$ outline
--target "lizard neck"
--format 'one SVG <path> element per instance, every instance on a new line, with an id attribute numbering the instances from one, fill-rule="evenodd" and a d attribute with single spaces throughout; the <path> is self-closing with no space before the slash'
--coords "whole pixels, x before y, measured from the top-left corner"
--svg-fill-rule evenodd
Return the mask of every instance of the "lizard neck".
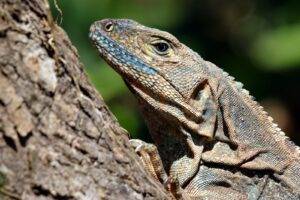
<path id="1" fill-rule="evenodd" d="M 299 188 L 299 182 L 296 178 L 300 172 L 300 169 L 296 167 L 300 162 L 299 156 L 300 154 L 300 148 L 293 143 L 278 127 L 277 124 L 273 123 L 273 119 L 264 111 L 263 107 L 258 104 L 250 95 L 248 91 L 244 89 L 241 83 L 234 81 L 234 79 L 224 72 L 224 78 L 222 82 L 224 90 L 221 97 L 219 97 L 223 118 L 226 124 L 229 134 L 230 141 L 237 145 L 238 149 L 242 149 L 238 154 L 242 155 L 243 153 L 248 152 L 244 155 L 250 154 L 254 150 L 263 150 L 262 152 L 255 154 L 247 161 L 240 164 L 241 168 L 256 170 L 269 170 L 274 172 L 274 176 L 280 179 L 292 188 Z M 215 148 L 207 155 L 203 154 L 202 159 L 208 161 L 214 161 L 210 158 L 224 155 Z M 229 149 L 227 153 L 233 150 Z"/>
<path id="2" fill-rule="evenodd" d="M 254 118 L 259 118 L 258 124 L 260 124 L 258 126 L 264 127 L 268 135 L 269 133 L 271 138 L 275 138 L 276 141 L 282 143 L 280 144 L 284 144 L 287 142 L 293 146 L 294 147 L 297 154 L 300 155 L 300 148 L 291 142 L 284 132 L 283 132 L 273 120 L 274 119 L 270 116 L 268 114 L 264 109 L 258 102 L 254 100 L 254 97 L 250 95 L 249 91 L 243 88 L 243 84 L 241 82 L 235 81 L 234 77 L 228 75 L 228 73 L 224 72 L 223 73 L 224 78 L 225 77 L 226 81 L 228 84 L 227 88 L 230 90 L 238 92 L 240 94 L 241 100 L 240 107 L 246 107 L 250 109 L 250 114 L 252 114 L 256 116 L 258 116 Z M 243 109 L 238 113 L 244 113 L 246 116 L 245 110 Z M 234 104 L 233 100 L 230 104 Z M 247 116 L 250 118 L 252 117 Z"/>

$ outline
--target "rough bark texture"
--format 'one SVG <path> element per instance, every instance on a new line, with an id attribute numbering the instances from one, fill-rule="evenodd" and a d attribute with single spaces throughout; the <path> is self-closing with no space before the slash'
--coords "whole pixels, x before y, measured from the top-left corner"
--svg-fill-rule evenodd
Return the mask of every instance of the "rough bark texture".
<path id="1" fill-rule="evenodd" d="M 161 188 L 144 170 L 138 159 L 129 145 L 127 136 L 108 109 L 99 95 L 89 82 L 78 59 L 77 53 L 66 35 L 52 20 L 47 1 L 35 0 L 1 0 L 0 5 L 0 163 L 0 199 L 143 199 L 167 199 L 167 195 Z"/>

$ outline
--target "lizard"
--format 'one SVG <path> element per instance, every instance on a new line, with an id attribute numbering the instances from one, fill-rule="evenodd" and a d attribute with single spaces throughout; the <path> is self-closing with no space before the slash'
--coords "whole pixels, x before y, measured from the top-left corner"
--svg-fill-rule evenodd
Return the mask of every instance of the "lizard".
<path id="1" fill-rule="evenodd" d="M 293 143 L 278 126 L 242 85 L 222 69 L 210 62 L 205 60 L 198 54 L 182 43 L 170 33 L 142 25 L 135 21 L 127 19 L 105 19 L 94 22 L 91 26 L 89 36 L 101 56 L 123 79 L 125 83 L 137 99 L 142 114 L 155 144 L 150 144 L 137 139 L 130 140 L 132 145 L 140 157 L 148 171 L 172 193 L 175 199 L 300 199 L 300 148 Z"/>

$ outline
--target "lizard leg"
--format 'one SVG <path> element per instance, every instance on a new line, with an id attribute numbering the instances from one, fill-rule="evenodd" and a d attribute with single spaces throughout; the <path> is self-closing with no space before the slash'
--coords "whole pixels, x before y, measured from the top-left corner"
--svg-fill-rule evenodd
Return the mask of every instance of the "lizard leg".
<path id="1" fill-rule="evenodd" d="M 167 183 L 168 177 L 168 176 L 164 169 L 162 162 L 157 149 L 155 145 L 148 143 L 145 142 L 141 140 L 135 139 L 131 139 L 130 142 L 131 146 L 133 147 L 140 158 L 144 166 L 149 173 L 157 180 L 163 184 Z"/>
<path id="2" fill-rule="evenodd" d="M 144 166 L 149 173 L 157 180 L 164 185 L 164 186 L 166 190 L 171 192 L 171 193 L 175 198 L 179 200 L 184 199 L 182 200 L 187 200 L 189 199 L 181 187 L 177 178 L 177 177 L 172 176 L 168 176 L 164 169 L 163 164 L 160 157 L 156 146 L 137 139 L 131 139 L 130 142 L 132 147 L 134 147 L 135 151 L 139 156 Z"/>

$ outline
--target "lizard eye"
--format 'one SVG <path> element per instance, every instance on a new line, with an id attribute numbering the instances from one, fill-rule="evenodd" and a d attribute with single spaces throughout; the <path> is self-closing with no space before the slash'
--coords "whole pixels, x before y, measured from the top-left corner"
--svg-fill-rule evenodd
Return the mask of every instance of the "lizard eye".
<path id="1" fill-rule="evenodd" d="M 114 27 L 112 22 L 107 22 L 109 23 L 106 23 L 104 27 L 107 32 L 111 32 L 112 31 Z"/>
<path id="2" fill-rule="evenodd" d="M 154 49 L 157 53 L 161 55 L 165 55 L 167 54 L 170 47 L 170 45 L 168 43 L 164 42 L 159 42 L 151 44 L 153 45 Z"/>

